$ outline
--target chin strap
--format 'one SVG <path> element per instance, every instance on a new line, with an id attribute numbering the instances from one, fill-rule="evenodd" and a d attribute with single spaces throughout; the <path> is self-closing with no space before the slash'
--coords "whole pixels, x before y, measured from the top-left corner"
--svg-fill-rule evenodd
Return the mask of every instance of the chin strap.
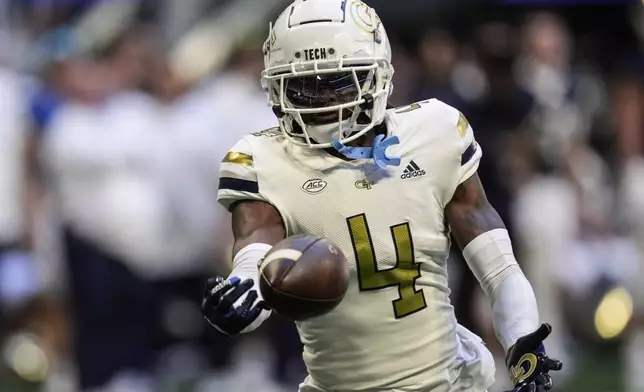
<path id="1" fill-rule="evenodd" d="M 395 136 L 385 138 L 385 135 L 377 135 L 371 147 L 351 147 L 343 145 L 339 140 L 333 140 L 331 143 L 335 149 L 346 157 L 352 159 L 369 159 L 373 158 L 376 164 L 382 169 L 386 169 L 386 165 L 399 166 L 401 161 L 399 157 L 389 156 L 386 152 L 387 148 L 393 145 L 399 144 L 399 138 Z"/>

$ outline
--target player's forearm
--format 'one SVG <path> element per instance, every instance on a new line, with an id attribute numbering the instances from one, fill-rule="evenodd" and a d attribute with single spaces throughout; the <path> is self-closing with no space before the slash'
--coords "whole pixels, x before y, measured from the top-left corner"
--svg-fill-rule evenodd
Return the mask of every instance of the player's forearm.
<path id="1" fill-rule="evenodd" d="M 518 265 L 514 256 L 509 236 L 506 229 L 496 229 L 482 234 L 469 243 L 463 250 L 464 256 L 471 270 L 477 278 L 492 304 L 494 326 L 497 338 L 507 352 L 519 338 L 535 331 L 539 325 L 539 315 L 535 296 L 531 286 Z"/>
<path id="2" fill-rule="evenodd" d="M 254 293 L 250 301 L 261 303 L 263 299 L 258 285 L 259 279 L 258 264 L 267 254 L 274 245 L 285 237 L 285 228 L 280 214 L 272 205 L 259 201 L 244 201 L 232 206 L 232 226 L 235 239 L 233 250 L 232 270 L 228 280 L 237 282 L 252 281 L 251 289 L 247 294 L 241 295 L 233 305 L 241 307 L 248 298 L 250 292 Z M 271 315 L 269 310 L 262 310 L 252 322 L 236 333 L 246 333 L 254 330 Z M 215 328 L 221 329 L 215 325 Z"/>
<path id="3" fill-rule="evenodd" d="M 539 327 L 539 319 L 537 303 L 532 287 L 517 264 L 508 267 L 496 281 L 487 292 L 492 304 L 494 328 L 498 340 L 507 352 L 516 342 L 520 338 L 534 332 Z"/>
<path id="4" fill-rule="evenodd" d="M 258 264 L 275 244 L 285 238 L 285 231 L 281 216 L 277 210 L 270 204 L 259 201 L 243 201 L 232 207 L 232 227 L 235 240 L 233 248 L 233 267 L 232 276 L 245 276 L 256 281 L 258 277 Z"/>

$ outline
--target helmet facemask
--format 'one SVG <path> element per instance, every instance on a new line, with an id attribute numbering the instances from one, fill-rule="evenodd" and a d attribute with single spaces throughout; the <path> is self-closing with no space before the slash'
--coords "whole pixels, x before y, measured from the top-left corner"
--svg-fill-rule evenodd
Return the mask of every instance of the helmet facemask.
<path id="1" fill-rule="evenodd" d="M 390 94 L 392 67 L 387 59 L 368 58 L 336 61 L 313 61 L 270 68 L 263 72 L 262 81 L 269 96 L 269 101 L 279 118 L 280 127 L 286 136 L 296 144 L 316 148 L 330 148 L 332 140 L 338 140 L 342 143 L 348 143 L 358 138 L 383 121 L 385 113 L 387 100 Z"/>

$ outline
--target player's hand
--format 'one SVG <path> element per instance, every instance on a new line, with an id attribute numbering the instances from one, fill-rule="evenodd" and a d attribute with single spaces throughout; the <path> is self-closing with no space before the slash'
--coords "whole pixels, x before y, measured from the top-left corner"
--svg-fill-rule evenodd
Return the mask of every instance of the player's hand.
<path id="1" fill-rule="evenodd" d="M 207 322 L 215 329 L 227 335 L 234 335 L 253 330 L 265 319 L 270 315 L 270 310 L 266 304 L 260 300 L 252 279 L 244 279 L 237 277 L 231 277 L 226 280 L 221 277 L 208 279 L 205 292 L 202 302 L 202 312 Z"/>
<path id="2" fill-rule="evenodd" d="M 550 390 L 553 386 L 552 379 L 548 372 L 561 370 L 562 366 L 561 362 L 557 360 L 549 358 L 546 354 L 543 342 L 550 333 L 552 329 L 549 324 L 542 324 L 536 331 L 519 339 L 509 351 L 506 362 L 509 369 L 510 377 L 514 384 L 514 388 L 511 392 L 535 392 L 543 390 Z"/>

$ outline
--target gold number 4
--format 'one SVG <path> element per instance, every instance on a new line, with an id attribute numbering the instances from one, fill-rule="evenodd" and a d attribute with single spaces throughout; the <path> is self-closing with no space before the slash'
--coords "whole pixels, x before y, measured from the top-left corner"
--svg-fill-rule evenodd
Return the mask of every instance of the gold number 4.
<path id="1" fill-rule="evenodd" d="M 348 226 L 356 259 L 360 291 L 378 290 L 398 286 L 399 298 L 393 301 L 394 314 L 396 318 L 402 318 L 427 308 L 424 293 L 420 290 L 416 290 L 414 286 L 415 282 L 420 276 L 420 264 L 415 263 L 413 245 L 409 223 L 404 223 L 390 227 L 396 253 L 396 265 L 392 268 L 385 270 L 378 270 L 376 256 L 365 213 L 347 219 Z"/>

